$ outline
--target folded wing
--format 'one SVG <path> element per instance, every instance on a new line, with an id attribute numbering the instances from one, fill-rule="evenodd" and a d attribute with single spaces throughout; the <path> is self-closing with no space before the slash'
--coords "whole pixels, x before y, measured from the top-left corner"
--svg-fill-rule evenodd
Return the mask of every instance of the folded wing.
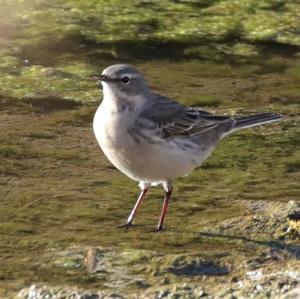
<path id="1" fill-rule="evenodd" d="M 156 127 L 159 131 L 161 138 L 172 138 L 182 136 L 193 136 L 201 134 L 217 128 L 220 126 L 225 125 L 225 127 L 231 128 L 234 122 L 232 118 L 224 116 L 217 116 L 204 111 L 182 105 L 168 98 L 158 94 L 154 94 L 156 99 L 145 110 L 140 113 L 140 120 L 146 120 L 156 125 Z"/>

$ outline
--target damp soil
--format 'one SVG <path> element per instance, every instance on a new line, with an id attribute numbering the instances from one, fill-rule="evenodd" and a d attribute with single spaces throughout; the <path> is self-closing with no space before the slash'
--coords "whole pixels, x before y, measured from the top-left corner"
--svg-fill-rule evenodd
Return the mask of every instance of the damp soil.
<path id="1" fill-rule="evenodd" d="M 128 231 L 117 227 L 125 221 L 138 193 L 136 184 L 114 169 L 103 155 L 96 143 L 91 127 L 93 115 L 99 103 L 86 103 L 60 99 L 26 97 L 22 99 L 1 97 L 0 107 L 1 115 L 0 146 L 1 162 L 1 220 L 0 233 L 1 267 L 0 284 L 1 296 L 8 299 L 22 290 L 25 298 L 33 284 L 50 287 L 39 291 L 58 295 L 62 287 L 68 292 L 91 290 L 116 293 L 123 296 L 139 296 L 147 290 L 147 298 L 155 297 L 159 291 L 168 294 L 192 294 L 195 286 L 212 296 L 219 296 L 222 292 L 230 294 L 235 290 L 251 293 L 256 286 L 262 284 L 267 293 L 274 289 L 280 294 L 296 287 L 299 283 L 300 248 L 297 233 L 284 235 L 288 228 L 288 214 L 298 210 L 299 192 L 299 106 L 293 97 L 282 98 L 274 92 L 279 84 L 291 84 L 285 74 L 248 74 L 242 78 L 219 75 L 224 65 L 210 65 L 216 72 L 215 76 L 186 74 L 186 86 L 180 80 L 178 85 L 172 85 L 174 74 L 168 80 L 163 76 L 160 89 L 158 68 L 148 64 L 142 65 L 153 86 L 192 105 L 198 106 L 203 101 L 202 107 L 210 111 L 233 115 L 261 111 L 276 111 L 285 115 L 287 119 L 280 123 L 237 133 L 222 142 L 219 147 L 202 167 L 187 177 L 178 179 L 175 184 L 174 196 L 167 219 L 166 230 L 160 233 L 154 232 L 162 202 L 163 192 L 158 188 L 153 188 L 138 215 L 134 227 Z M 83 260 L 90 248 L 103 252 L 94 262 L 96 271 L 89 271 Z M 184 64 L 193 66 L 193 62 L 175 63 L 159 62 L 164 69 L 173 68 L 172 73 L 182 74 Z M 210 95 L 204 98 L 186 97 L 192 94 L 189 90 Z M 288 286 L 284 288 L 274 288 L 274 282 Z M 250 275 L 259 275 L 258 281 Z M 222 99 L 217 102 L 209 98 Z"/>
<path id="2" fill-rule="evenodd" d="M 251 20 L 280 15 L 298 21 L 291 12 L 294 1 L 252 1 L 239 7 L 241 13 L 251 12 L 252 19 L 245 20 L 240 14 L 235 16 L 246 22 L 245 32 L 235 31 L 235 39 L 223 39 L 232 24 L 226 15 L 237 8 L 224 1 L 203 1 L 203 6 L 197 6 L 198 1 L 161 1 L 165 13 L 140 25 L 139 14 L 135 20 L 129 6 L 124 8 L 123 20 L 129 24 L 125 33 L 113 22 L 114 15 L 109 6 L 103 6 L 109 18 L 102 20 L 95 18 L 101 7 L 92 1 L 89 5 L 82 1 L 56 1 L 48 5 L 43 1 L 15 1 L 15 5 L 3 4 L 0 41 L 0 186 L 0 298 L 27 298 L 31 294 L 38 294 L 38 298 L 63 298 L 76 293 L 89 298 L 149 298 L 213 298 L 290 296 L 300 288 L 300 250 L 297 223 L 291 225 L 296 229 L 290 230 L 290 216 L 300 212 L 300 150 L 299 146 L 300 94 L 300 61 L 295 30 L 288 34 L 288 21 L 278 29 L 277 22 L 271 22 L 273 33 L 261 30 L 266 36 L 246 32 Z M 163 192 L 159 187 L 152 189 L 137 216 L 135 224 L 129 231 L 119 227 L 127 218 L 139 191 L 137 185 L 115 169 L 106 159 L 96 143 L 92 130 L 93 115 L 101 100 L 102 91 L 90 77 L 111 63 L 130 62 L 142 71 L 153 88 L 186 104 L 222 114 L 239 115 L 265 111 L 279 112 L 286 117 L 283 122 L 238 132 L 224 140 L 202 167 L 188 176 L 177 180 L 164 232 L 154 233 L 162 204 Z M 214 27 L 214 34 L 208 26 L 203 33 L 189 30 L 189 40 L 180 28 L 189 24 L 185 19 L 170 37 L 165 22 L 173 22 L 170 6 L 178 14 L 181 8 L 189 17 L 192 11 L 205 15 L 214 14 L 216 23 L 226 27 Z M 95 31 L 90 23 L 101 25 L 105 22 L 107 32 Z M 149 12 L 159 8 L 151 1 L 143 1 Z M 137 29 L 144 39 L 131 39 Z M 112 38 L 104 41 L 103 36 Z"/>

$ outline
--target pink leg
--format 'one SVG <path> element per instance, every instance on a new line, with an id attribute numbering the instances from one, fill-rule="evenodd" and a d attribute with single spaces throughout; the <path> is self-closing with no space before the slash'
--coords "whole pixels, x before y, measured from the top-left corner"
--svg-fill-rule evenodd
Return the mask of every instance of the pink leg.
<path id="1" fill-rule="evenodd" d="M 130 214 L 127 221 L 127 227 L 130 227 L 131 226 L 134 219 L 136 213 L 143 200 L 145 195 L 148 190 L 147 188 L 145 189 L 143 189 L 140 194 L 135 204 L 135 205 Z"/>
<path id="2" fill-rule="evenodd" d="M 158 225 L 156 229 L 156 231 L 159 231 L 163 229 L 164 218 L 165 218 L 168 208 L 170 198 L 172 193 L 172 188 L 170 191 L 166 191 L 162 209 Z"/>

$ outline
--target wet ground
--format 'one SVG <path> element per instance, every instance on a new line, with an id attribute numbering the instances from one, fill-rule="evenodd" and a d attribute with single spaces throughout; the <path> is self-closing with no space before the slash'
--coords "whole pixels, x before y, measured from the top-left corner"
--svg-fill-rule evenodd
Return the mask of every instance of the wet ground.
<path id="1" fill-rule="evenodd" d="M 299 146 L 300 50 L 291 43 L 283 45 L 274 40 L 264 45 L 245 42 L 212 44 L 207 48 L 180 40 L 134 42 L 129 39 L 100 45 L 96 38 L 87 41 L 84 16 L 79 17 L 80 1 L 69 1 L 67 7 L 58 2 L 45 14 L 45 3 L 34 2 L 25 9 L 23 2 L 17 2 L 15 12 L 10 5 L 3 5 L 7 13 L 1 24 L 0 129 L 0 298 L 10 298 L 21 292 L 21 298 L 37 293 L 39 297 L 78 293 L 110 297 L 179 298 L 250 296 L 272 297 L 290 293 L 300 287 L 300 258 L 299 235 L 295 232 L 284 234 L 289 227 L 287 215 L 299 210 L 300 151 Z M 127 232 L 117 227 L 125 221 L 138 193 L 136 184 L 114 169 L 102 154 L 96 143 L 91 126 L 93 115 L 100 101 L 101 91 L 89 76 L 101 71 L 103 67 L 116 62 L 129 62 L 144 72 L 152 87 L 185 103 L 215 112 L 234 115 L 265 111 L 275 111 L 287 116 L 283 122 L 238 132 L 222 142 L 203 167 L 187 177 L 177 180 L 165 230 L 161 233 L 154 233 L 162 202 L 163 191 L 158 188 L 152 190 L 137 217 L 135 226 Z M 60 36 L 54 39 L 47 21 L 38 30 L 34 25 L 47 15 L 57 19 L 57 25 L 64 19 L 66 24 L 61 30 L 52 30 Z M 18 21 L 12 26 L 9 21 L 14 18 Z M 83 35 L 76 35 L 77 25 Z M 40 40 L 43 32 L 47 37 Z"/>

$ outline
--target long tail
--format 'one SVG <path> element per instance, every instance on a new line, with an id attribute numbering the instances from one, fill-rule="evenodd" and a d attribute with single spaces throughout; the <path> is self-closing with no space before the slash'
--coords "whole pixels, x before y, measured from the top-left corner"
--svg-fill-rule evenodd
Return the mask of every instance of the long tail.
<path id="1" fill-rule="evenodd" d="M 251 127 L 269 123 L 277 121 L 283 119 L 283 116 L 277 113 L 259 113 L 261 114 L 257 114 L 249 116 L 239 118 L 235 119 L 235 122 L 232 128 L 229 133 L 233 132 L 240 129 L 249 128 Z"/>

